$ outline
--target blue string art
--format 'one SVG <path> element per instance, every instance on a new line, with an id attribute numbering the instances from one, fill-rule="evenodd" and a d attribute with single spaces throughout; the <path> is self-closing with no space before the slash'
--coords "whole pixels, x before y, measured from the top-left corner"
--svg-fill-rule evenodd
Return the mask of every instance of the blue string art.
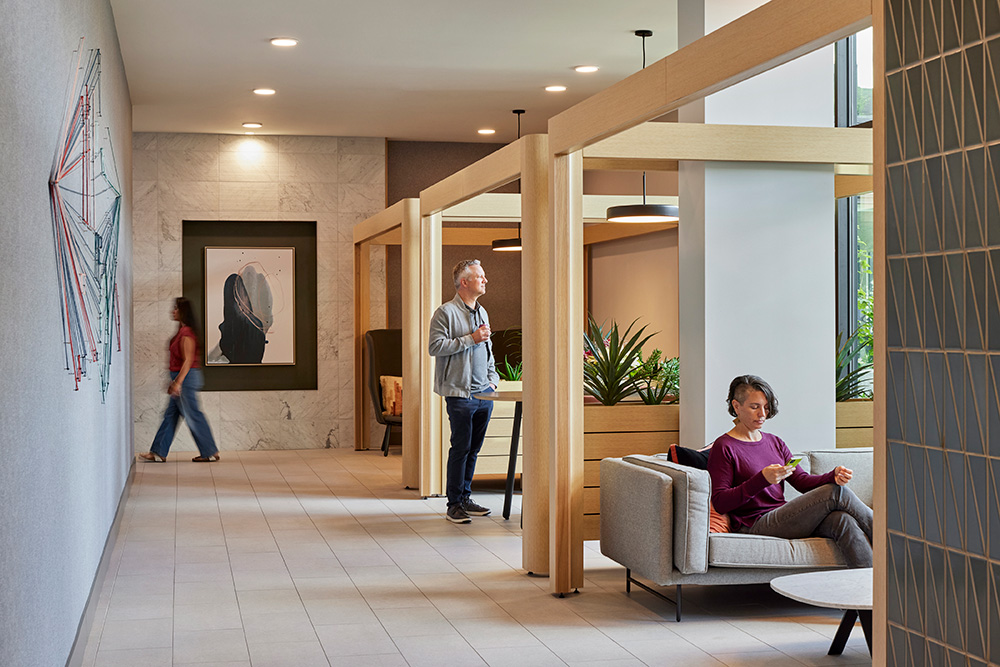
<path id="1" fill-rule="evenodd" d="M 121 191 L 109 128 L 101 126 L 101 54 L 99 49 L 91 49 L 84 64 L 83 39 L 75 53 L 77 67 L 70 89 L 70 98 L 49 181 L 49 190 L 64 339 L 65 368 L 72 373 L 76 391 L 92 363 L 99 371 L 103 403 L 108 390 L 113 349 L 121 350 L 119 295 L 116 280 L 121 219 Z"/>

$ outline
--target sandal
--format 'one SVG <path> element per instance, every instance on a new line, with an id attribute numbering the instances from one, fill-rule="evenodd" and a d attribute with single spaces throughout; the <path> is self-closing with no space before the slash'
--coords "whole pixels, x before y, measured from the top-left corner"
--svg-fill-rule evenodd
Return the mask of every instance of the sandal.
<path id="1" fill-rule="evenodd" d="M 147 453 L 139 453 L 137 456 L 138 459 L 149 462 L 166 462 L 165 457 L 160 456 L 152 451 Z"/>
<path id="2" fill-rule="evenodd" d="M 192 458 L 192 462 L 214 462 L 220 460 L 220 456 L 218 452 L 213 455 L 208 457 L 198 456 Z"/>

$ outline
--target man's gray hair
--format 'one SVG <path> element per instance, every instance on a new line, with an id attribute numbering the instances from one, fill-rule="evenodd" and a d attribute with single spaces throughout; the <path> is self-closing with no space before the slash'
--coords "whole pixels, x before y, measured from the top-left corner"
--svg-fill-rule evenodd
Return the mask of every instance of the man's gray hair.
<path id="1" fill-rule="evenodd" d="M 461 281 L 471 270 L 471 266 L 478 266 L 482 263 L 477 259 L 459 261 L 453 269 L 453 278 L 456 291 L 461 288 Z"/>

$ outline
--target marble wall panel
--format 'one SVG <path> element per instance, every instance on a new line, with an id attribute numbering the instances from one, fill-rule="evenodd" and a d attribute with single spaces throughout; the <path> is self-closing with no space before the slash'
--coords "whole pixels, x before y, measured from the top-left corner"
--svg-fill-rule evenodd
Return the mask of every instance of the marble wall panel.
<path id="1" fill-rule="evenodd" d="M 220 178 L 224 181 L 251 182 L 276 182 L 278 177 L 278 156 L 276 152 L 270 151 L 249 151 L 243 150 L 223 152 L 220 156 Z"/>
<path id="2" fill-rule="evenodd" d="M 223 181 L 220 185 L 220 208 L 228 210 L 238 210 L 258 212 L 264 212 L 273 211 L 279 208 L 278 204 L 279 200 L 277 183 L 269 182 L 254 183 L 228 182 Z"/>
<path id="3" fill-rule="evenodd" d="M 155 181 L 157 178 L 157 159 L 156 152 L 151 150 L 133 150 L 133 177 L 135 180 L 150 181 Z"/>
<path id="4" fill-rule="evenodd" d="M 183 151 L 159 150 L 156 155 L 156 178 L 172 182 L 195 181 L 219 181 L 220 169 L 219 152 L 195 151 L 196 150 Z"/>
<path id="5" fill-rule="evenodd" d="M 169 319 L 173 299 L 181 294 L 181 237 L 183 220 L 313 220 L 317 223 L 319 384 L 317 391 L 231 392 L 202 393 L 200 400 L 222 450 L 354 447 L 353 330 L 353 225 L 384 208 L 384 139 L 320 137 L 246 137 L 238 135 L 182 135 L 145 133 L 134 135 L 136 150 L 145 152 L 136 168 L 133 193 L 136 203 L 132 234 L 136 240 L 134 397 L 136 447 L 147 450 L 166 406 L 166 345 L 175 325 Z M 375 251 L 373 264 L 374 328 L 384 324 L 384 252 Z M 185 427 L 180 427 L 172 450 L 187 453 L 196 449 Z"/>
<path id="6" fill-rule="evenodd" d="M 140 151 L 155 150 L 157 146 L 157 135 L 154 133 L 133 133 L 133 152 Z"/>
<path id="7" fill-rule="evenodd" d="M 349 139 L 330 137 L 288 136 L 280 136 L 278 139 L 278 151 L 284 153 L 317 153 L 338 154 L 341 150 L 341 142 L 349 142 Z"/>

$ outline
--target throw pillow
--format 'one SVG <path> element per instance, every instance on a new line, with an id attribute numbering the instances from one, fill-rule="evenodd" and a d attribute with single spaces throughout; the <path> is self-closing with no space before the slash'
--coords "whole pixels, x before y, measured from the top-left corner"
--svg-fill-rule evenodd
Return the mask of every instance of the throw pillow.
<path id="1" fill-rule="evenodd" d="M 707 465 L 710 447 L 700 450 L 694 450 L 682 447 L 676 444 L 671 444 L 669 450 L 669 457 L 672 462 L 700 469 L 707 469 Z M 710 502 L 710 533 L 731 533 L 729 515 L 720 514 Z"/>
<path id="2" fill-rule="evenodd" d="M 398 376 L 380 376 L 380 382 L 382 390 L 383 414 L 394 416 L 402 415 L 402 378 Z"/>

